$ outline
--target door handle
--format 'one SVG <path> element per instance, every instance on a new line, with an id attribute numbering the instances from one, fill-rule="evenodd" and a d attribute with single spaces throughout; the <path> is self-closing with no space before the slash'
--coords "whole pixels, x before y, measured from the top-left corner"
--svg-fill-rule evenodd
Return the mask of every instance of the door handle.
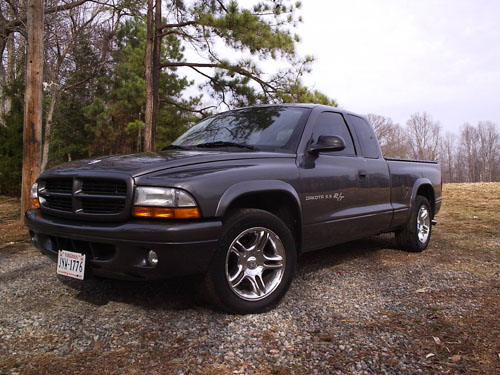
<path id="1" fill-rule="evenodd" d="M 358 177 L 361 179 L 366 179 L 368 174 L 369 173 L 365 170 L 359 170 L 358 173 Z"/>

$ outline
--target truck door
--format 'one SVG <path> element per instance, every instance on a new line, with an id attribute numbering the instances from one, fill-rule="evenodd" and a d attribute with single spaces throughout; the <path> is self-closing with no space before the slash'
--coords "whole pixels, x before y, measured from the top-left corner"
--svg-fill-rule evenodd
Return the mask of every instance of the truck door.
<path id="1" fill-rule="evenodd" d="M 393 214 L 393 208 L 391 202 L 390 174 L 387 162 L 383 157 L 375 134 L 370 124 L 364 118 L 352 115 L 347 115 L 347 120 L 351 127 L 355 132 L 360 145 L 361 153 L 365 160 L 366 164 L 367 179 L 369 183 L 370 195 L 370 201 L 367 210 L 367 216 L 365 222 L 366 226 L 372 234 L 378 233 L 387 229 L 390 227 Z"/>
<path id="2" fill-rule="evenodd" d="M 301 181 L 300 186 L 300 195 L 303 212 L 303 244 L 305 250 L 311 250 L 351 240 L 366 232 L 366 228 L 360 228 L 358 225 L 365 212 L 370 200 L 368 189 L 369 185 L 366 174 L 367 166 L 364 158 L 357 155 L 355 143 L 342 114 L 324 110 L 315 116 L 311 116 L 312 128 L 309 124 L 304 133 L 304 139 L 309 139 L 304 152 L 298 158 L 298 164 Z M 334 135 L 342 137 L 346 146 L 344 150 L 312 153 L 307 151 L 308 145 L 316 143 L 319 136 L 326 136 Z"/>

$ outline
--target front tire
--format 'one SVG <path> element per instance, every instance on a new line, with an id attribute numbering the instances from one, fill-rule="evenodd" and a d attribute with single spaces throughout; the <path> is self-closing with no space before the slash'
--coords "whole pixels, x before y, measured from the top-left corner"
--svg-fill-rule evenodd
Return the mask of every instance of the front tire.
<path id="1" fill-rule="evenodd" d="M 417 196 L 413 207 L 412 207 L 408 221 L 404 228 L 396 232 L 396 240 L 398 247 L 404 250 L 412 252 L 420 252 L 426 249 L 430 241 L 432 228 L 431 222 L 432 218 L 432 212 L 428 200 L 422 196 Z"/>
<path id="2" fill-rule="evenodd" d="M 266 211 L 255 209 L 244 209 L 232 212 L 224 222 L 222 233 L 215 253 L 205 279 L 206 290 L 211 302 L 228 312 L 241 314 L 266 312 L 276 306 L 280 301 L 290 286 L 295 270 L 297 256 L 294 239 L 289 229 L 280 218 Z"/>

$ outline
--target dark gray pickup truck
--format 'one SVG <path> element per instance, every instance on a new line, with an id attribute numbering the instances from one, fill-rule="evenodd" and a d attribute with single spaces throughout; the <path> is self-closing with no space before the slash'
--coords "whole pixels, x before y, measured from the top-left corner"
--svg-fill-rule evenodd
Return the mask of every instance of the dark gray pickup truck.
<path id="1" fill-rule="evenodd" d="M 439 164 L 432 162 L 384 159 L 372 128 L 364 117 L 336 108 L 317 105 L 275 105 L 239 109 L 215 115 L 194 126 L 161 152 L 114 156 L 71 162 L 44 172 L 32 189 L 33 208 L 25 213 L 33 244 L 41 251 L 57 260 L 57 273 L 82 279 L 91 275 L 117 278 L 150 279 L 200 273 L 205 275 L 204 292 L 214 304 L 228 311 L 238 313 L 254 313 L 268 310 L 277 304 L 290 286 L 299 254 L 383 232 L 395 232 L 398 246 L 409 251 L 423 251 L 428 245 L 434 218 L 440 209 L 442 185 Z"/>

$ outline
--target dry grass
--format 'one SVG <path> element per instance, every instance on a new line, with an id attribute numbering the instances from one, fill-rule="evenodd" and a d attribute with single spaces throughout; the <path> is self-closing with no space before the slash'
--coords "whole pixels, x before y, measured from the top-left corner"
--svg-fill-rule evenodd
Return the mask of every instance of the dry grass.
<path id="1" fill-rule="evenodd" d="M 491 276 L 500 275 L 500 266 L 497 259 L 500 253 L 500 183 L 461 183 L 459 184 L 445 184 L 443 191 L 443 205 L 438 217 L 438 225 L 433 235 L 432 244 L 447 249 L 440 261 L 452 269 L 473 272 L 478 274 Z M 456 262 L 457 257 L 463 261 Z"/>
<path id="2" fill-rule="evenodd" d="M 462 184 L 445 184 L 443 194 L 444 198 L 443 211 L 439 216 L 443 219 L 441 224 L 447 232 L 453 232 L 457 235 L 461 236 L 476 235 L 497 237 L 500 236 L 500 183 L 472 183 Z"/>
<path id="3" fill-rule="evenodd" d="M 4 247 L 7 245 L 18 242 L 24 242 L 29 241 L 28 229 L 20 222 L 20 200 L 12 197 L 0 196 L 0 248 Z"/>

